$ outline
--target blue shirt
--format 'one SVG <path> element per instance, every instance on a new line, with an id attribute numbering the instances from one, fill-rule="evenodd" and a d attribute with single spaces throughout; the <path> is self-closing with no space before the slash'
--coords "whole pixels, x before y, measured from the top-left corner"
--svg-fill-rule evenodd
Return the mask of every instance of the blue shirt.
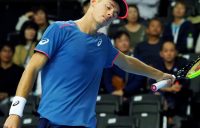
<path id="1" fill-rule="evenodd" d="M 36 47 L 35 51 L 40 52 L 46 55 L 49 59 L 45 66 L 43 67 L 42 72 L 42 96 L 38 111 L 41 117 L 47 118 L 49 120 L 53 123 L 58 125 L 77 126 L 84 126 L 90 128 L 96 128 L 96 119 L 95 115 L 96 99 L 102 74 L 103 68 L 112 66 L 114 60 L 119 52 L 112 45 L 108 37 L 103 34 L 98 33 L 93 35 L 91 35 L 81 32 L 76 23 L 72 21 L 62 22 L 61 21 L 53 24 L 48 27 L 43 36 L 41 40 Z"/>

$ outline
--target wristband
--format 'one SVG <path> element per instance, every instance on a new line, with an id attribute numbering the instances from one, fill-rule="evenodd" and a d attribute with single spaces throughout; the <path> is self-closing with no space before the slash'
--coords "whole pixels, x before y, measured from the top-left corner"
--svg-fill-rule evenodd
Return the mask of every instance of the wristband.
<path id="1" fill-rule="evenodd" d="M 26 103 L 26 99 L 24 97 L 16 96 L 13 98 L 13 100 L 9 113 L 9 115 L 17 115 L 21 117 L 23 116 L 23 113 L 24 107 Z"/>

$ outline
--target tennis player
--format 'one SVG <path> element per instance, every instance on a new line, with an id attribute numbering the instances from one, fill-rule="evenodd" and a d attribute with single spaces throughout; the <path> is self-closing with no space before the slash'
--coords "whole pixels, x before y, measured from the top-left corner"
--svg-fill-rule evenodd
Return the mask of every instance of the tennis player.
<path id="1" fill-rule="evenodd" d="M 16 94 L 10 109 L 9 116 L 4 124 L 4 128 L 19 128 L 22 115 L 27 96 L 31 90 L 36 77 L 39 70 L 42 70 L 42 94 L 38 112 L 40 115 L 40 119 L 38 128 L 95 128 L 96 126 L 95 110 L 96 98 L 98 93 L 99 85 L 103 69 L 107 67 L 110 67 L 114 64 L 128 72 L 143 75 L 157 80 L 168 79 L 175 80 L 170 74 L 166 74 L 143 63 L 135 58 L 123 54 L 113 47 L 108 37 L 103 34 L 97 32 L 98 29 L 112 22 L 117 17 L 124 19 L 127 15 L 127 3 L 123 0 L 91 0 L 89 9 L 85 15 L 80 19 L 76 21 L 68 21 L 56 22 L 48 27 L 41 40 L 36 47 L 35 52 L 25 70 L 19 83 Z"/>

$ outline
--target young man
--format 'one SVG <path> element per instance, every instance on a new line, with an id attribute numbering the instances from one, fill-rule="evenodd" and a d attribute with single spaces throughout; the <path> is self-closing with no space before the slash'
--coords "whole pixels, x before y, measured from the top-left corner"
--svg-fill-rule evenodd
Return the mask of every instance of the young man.
<path id="1" fill-rule="evenodd" d="M 173 77 L 149 66 L 148 66 L 134 58 L 125 55 L 114 48 L 111 44 L 109 39 L 103 34 L 98 34 L 97 31 L 100 27 L 107 25 L 117 17 L 124 18 L 127 16 L 127 5 L 125 0 L 90 0 L 90 7 L 86 14 L 79 21 L 57 22 L 48 27 L 41 40 L 36 47 L 36 52 L 32 57 L 19 83 L 15 98 L 13 99 L 13 103 L 10 110 L 10 115 L 4 124 L 4 128 L 19 128 L 20 120 L 26 99 L 35 79 L 36 75 L 41 68 L 42 70 L 42 92 L 41 101 L 39 107 L 40 121 L 39 128 L 43 128 L 48 127 L 55 128 L 81 127 L 94 128 L 96 127 L 95 108 L 96 98 L 103 68 L 112 66 L 113 63 L 128 72 L 135 73 L 147 76 L 157 80 L 168 79 L 175 81 Z"/>
<path id="2" fill-rule="evenodd" d="M 4 43 L 0 48 L 0 101 L 10 96 L 14 96 L 16 91 L 17 85 L 24 70 L 22 67 L 20 67 L 13 63 L 13 57 L 15 50 L 13 46 L 9 43 Z"/>
<path id="3" fill-rule="evenodd" d="M 136 46 L 134 52 L 134 56 L 141 59 L 147 64 L 154 66 L 158 63 L 161 59 L 159 55 L 160 48 L 161 46 L 161 42 L 160 37 L 162 33 L 162 24 L 160 20 L 156 18 L 149 20 L 148 26 L 146 31 L 147 33 L 147 40 L 140 43 Z"/>
<path id="4" fill-rule="evenodd" d="M 171 124 L 176 122 L 172 122 L 172 117 L 176 116 L 185 117 L 186 115 L 187 107 L 188 103 L 188 99 L 190 95 L 189 86 L 189 80 L 181 79 L 174 81 L 174 84 L 170 87 L 164 88 L 160 90 L 161 92 L 164 96 L 167 102 L 168 107 L 167 105 L 168 111 L 167 109 L 168 123 Z M 187 60 L 183 58 L 177 56 L 176 44 L 171 41 L 165 41 L 162 46 L 160 51 L 160 55 L 162 59 L 162 63 L 155 68 L 157 68 L 164 72 L 170 73 L 175 75 L 179 69 L 180 70 L 183 67 L 188 64 Z"/>

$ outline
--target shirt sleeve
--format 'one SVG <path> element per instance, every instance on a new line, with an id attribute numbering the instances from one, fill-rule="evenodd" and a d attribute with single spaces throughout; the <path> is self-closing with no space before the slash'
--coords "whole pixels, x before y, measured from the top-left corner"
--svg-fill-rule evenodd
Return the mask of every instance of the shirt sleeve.
<path id="1" fill-rule="evenodd" d="M 119 54 L 119 51 L 115 48 L 112 46 L 110 39 L 108 39 L 107 46 L 107 57 L 105 67 L 106 68 L 112 67 L 115 60 Z"/>
<path id="2" fill-rule="evenodd" d="M 63 38 L 61 28 L 59 28 L 59 25 L 55 23 L 54 23 L 48 27 L 44 33 L 42 37 L 42 38 L 38 44 L 35 49 L 36 52 L 39 52 L 44 54 L 50 59 L 55 53 L 59 48 L 62 41 L 62 36 Z"/>

